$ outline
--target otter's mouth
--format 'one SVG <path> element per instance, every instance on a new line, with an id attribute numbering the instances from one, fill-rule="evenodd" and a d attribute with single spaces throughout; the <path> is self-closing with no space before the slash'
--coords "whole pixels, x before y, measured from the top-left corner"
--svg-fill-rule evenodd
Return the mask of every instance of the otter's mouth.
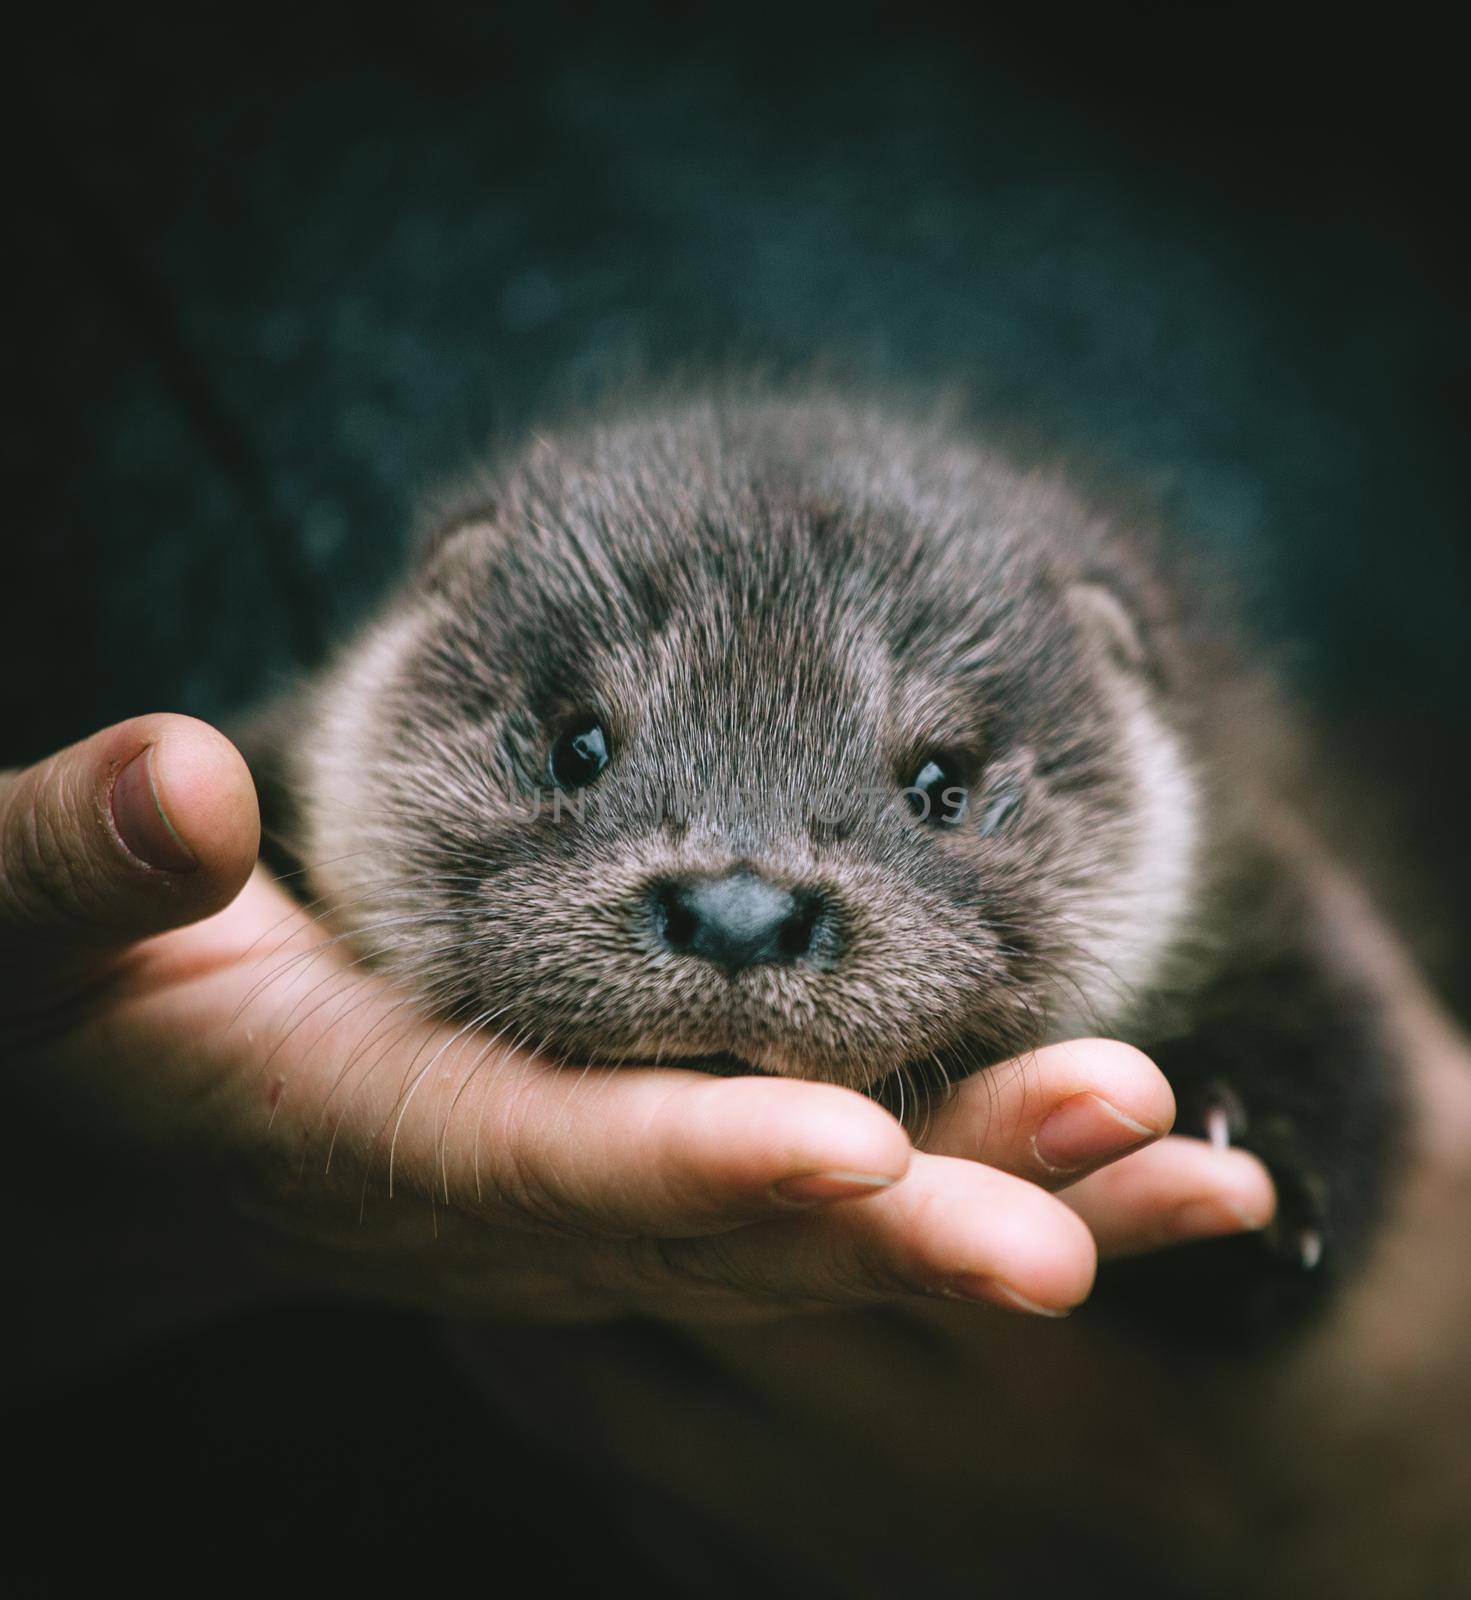
<path id="1" fill-rule="evenodd" d="M 583 1064 L 607 1067 L 635 1067 L 648 1069 L 697 1071 L 713 1076 L 729 1078 L 745 1076 L 775 1076 L 779 1075 L 737 1054 L 726 1051 L 722 1052 L 676 1054 L 672 1053 L 616 1055 L 600 1055 L 562 1059 L 564 1064 L 575 1066 Z"/>
<path id="2" fill-rule="evenodd" d="M 767 1070 L 744 1058 L 731 1052 L 670 1056 L 662 1056 L 652 1064 L 659 1067 L 703 1072 L 713 1076 L 731 1078 L 751 1075 L 774 1076 Z"/>
<path id="3" fill-rule="evenodd" d="M 957 1075 L 952 1064 L 931 1055 L 905 1064 L 884 1077 L 863 1086 L 860 1091 L 882 1106 L 909 1128 L 922 1119 L 953 1089 Z M 730 1052 L 662 1058 L 658 1065 L 704 1072 L 718 1077 L 778 1076 Z"/>
<path id="4" fill-rule="evenodd" d="M 945 1051 L 916 1058 L 867 1083 L 848 1081 L 848 1085 L 894 1113 L 906 1125 L 945 1097 L 960 1080 L 978 1070 L 976 1061 L 955 1051 Z M 696 1071 L 722 1078 L 757 1076 L 777 1078 L 801 1075 L 773 1071 L 731 1051 L 627 1056 L 598 1058 L 598 1065 Z M 842 1078 L 815 1075 L 809 1081 L 844 1083 Z"/>
<path id="5" fill-rule="evenodd" d="M 906 1063 L 883 1077 L 861 1086 L 859 1090 L 904 1120 L 943 1097 L 966 1072 L 958 1063 L 944 1057 L 929 1055 Z M 662 1068 L 700 1072 L 723 1078 L 750 1076 L 786 1077 L 732 1052 L 720 1052 L 661 1056 L 654 1062 L 637 1063 Z"/>

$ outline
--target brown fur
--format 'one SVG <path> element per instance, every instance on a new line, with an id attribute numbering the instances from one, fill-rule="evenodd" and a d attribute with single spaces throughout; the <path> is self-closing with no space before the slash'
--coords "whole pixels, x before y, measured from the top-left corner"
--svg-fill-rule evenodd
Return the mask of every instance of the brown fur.
<path id="1" fill-rule="evenodd" d="M 1047 1039 L 1092 1030 L 1159 1047 L 1188 1102 L 1224 1083 L 1255 1112 L 1291 1104 L 1290 1131 L 1276 1130 L 1281 1180 L 1307 1166 L 1305 1229 L 1366 1233 L 1394 1119 L 1370 1028 L 1323 1081 L 1310 1046 L 1320 1014 L 1344 1001 L 1320 976 L 1304 914 L 1257 834 L 1275 792 L 1270 741 L 1251 728 L 1250 712 L 1267 704 L 1253 675 L 1239 670 L 1220 595 L 1180 577 L 1178 557 L 1148 523 L 1100 508 L 1054 471 L 1023 471 L 939 426 L 812 399 L 707 401 L 644 410 L 529 446 L 435 508 L 415 573 L 314 692 L 288 762 L 313 886 L 363 953 L 414 988 L 427 1006 L 571 1060 L 700 1061 L 902 1092 L 970 1072 Z M 648 922 L 650 884 L 742 866 L 832 906 L 830 957 L 731 973 L 660 945 Z M 570 716 L 599 715 L 613 751 L 607 771 L 574 797 L 549 792 L 547 752 Z M 965 776 L 967 816 L 949 829 L 915 819 L 902 794 L 919 762 L 938 750 Z M 1251 1057 L 1232 1054 L 1232 1018 L 1240 1011 Z"/>

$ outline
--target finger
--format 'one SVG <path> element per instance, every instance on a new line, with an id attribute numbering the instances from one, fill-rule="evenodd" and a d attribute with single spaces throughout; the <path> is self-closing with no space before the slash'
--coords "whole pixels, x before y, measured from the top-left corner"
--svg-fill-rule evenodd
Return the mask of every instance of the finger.
<path id="1" fill-rule="evenodd" d="M 223 735 L 193 718 L 159 713 L 117 724 L 27 770 L 0 777 L 0 946 L 28 967 L 53 962 L 58 951 L 92 958 L 124 943 L 205 917 L 230 901 L 246 879 L 257 855 L 259 828 L 254 788 L 243 760 Z"/>
<path id="2" fill-rule="evenodd" d="M 764 1078 L 723 1079 L 677 1069 L 562 1066 L 520 1051 L 488 1032 L 409 1021 L 413 1012 L 333 949 L 297 915 L 283 942 L 297 964 L 282 983 L 262 982 L 248 964 L 237 981 L 246 992 L 237 1023 L 269 1063 L 261 1087 L 278 1131 L 331 1144 L 338 1158 L 357 1156 L 370 1179 L 448 1199 L 478 1213 L 513 1214 L 535 1223 L 610 1235 L 699 1233 L 874 1194 L 904 1176 L 912 1153 L 907 1136 L 892 1116 L 867 1098 L 837 1086 Z M 275 890 L 257 881 L 241 900 L 263 899 L 258 921 L 281 925 Z M 299 962 L 315 950 L 332 970 Z"/>
<path id="3" fill-rule="evenodd" d="M 1090 1292 L 1096 1265 L 1095 1245 L 1087 1229 L 1067 1206 L 1035 1185 L 973 1162 L 916 1153 L 905 1180 L 858 1206 L 837 1208 L 817 1216 L 764 1224 L 710 1238 L 638 1244 L 655 1274 L 667 1270 L 721 1294 L 733 1287 L 748 1294 L 779 1299 L 861 1304 L 917 1293 L 943 1295 L 1046 1316 L 1063 1316 Z"/>
<path id="4" fill-rule="evenodd" d="M 1277 1200 L 1270 1176 L 1257 1158 L 1240 1149 L 1218 1149 L 1203 1141 L 1176 1136 L 1097 1172 L 1066 1191 L 1062 1197 L 1091 1228 L 1103 1258 L 1142 1253 L 1173 1244 L 1261 1229 L 1271 1221 Z"/>
<path id="5" fill-rule="evenodd" d="M 1086 1039 L 1046 1047 L 991 1068 L 963 1081 L 937 1113 L 921 1146 L 932 1153 L 979 1161 L 1055 1189 L 1164 1136 L 1173 1124 L 1176 1104 L 1167 1080 L 1150 1059 L 1135 1048 L 1114 1040 Z"/>
<path id="6" fill-rule="evenodd" d="M 695 1073 L 613 1068 L 585 1076 L 557 1068 L 538 1068 L 497 1125 L 497 1138 L 480 1140 L 481 1165 L 523 1209 L 602 1232 L 636 1232 L 675 1236 L 701 1233 L 839 1201 L 870 1198 L 899 1180 L 907 1172 L 912 1152 L 903 1130 L 885 1111 L 859 1095 L 832 1086 L 759 1078 L 718 1079 Z"/>
<path id="7" fill-rule="evenodd" d="M 503 1077 L 490 1093 L 490 1115 L 475 1110 L 476 1136 L 468 1155 L 475 1172 L 465 1172 L 465 1142 L 458 1141 L 461 1193 L 473 1185 L 478 1201 L 491 1193 L 523 1214 L 600 1233 L 699 1234 L 840 1201 L 870 1198 L 905 1176 L 912 1152 L 903 1130 L 887 1113 L 860 1096 L 832 1086 L 751 1078 L 723 1080 L 686 1072 L 610 1068 L 589 1075 L 536 1063 L 526 1075 Z M 430 1153 L 410 1136 L 405 1148 L 410 1160 Z"/>

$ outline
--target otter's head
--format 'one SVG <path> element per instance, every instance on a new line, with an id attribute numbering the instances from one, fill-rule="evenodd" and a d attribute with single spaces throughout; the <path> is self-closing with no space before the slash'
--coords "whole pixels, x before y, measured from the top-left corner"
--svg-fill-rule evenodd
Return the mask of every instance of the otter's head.
<path id="1" fill-rule="evenodd" d="M 543 443 L 447 508 L 408 589 L 342 661 L 300 754 L 307 824 L 302 850 L 344 930 L 433 1007 L 572 1060 L 695 1063 L 871 1086 L 902 1070 L 951 1077 L 1059 1032 L 1123 1026 L 1156 981 L 1191 894 L 1197 799 L 1173 723 L 1150 593 L 1110 550 L 1110 536 L 1065 490 L 875 418 L 816 408 L 761 407 L 628 422 L 555 446 Z"/>

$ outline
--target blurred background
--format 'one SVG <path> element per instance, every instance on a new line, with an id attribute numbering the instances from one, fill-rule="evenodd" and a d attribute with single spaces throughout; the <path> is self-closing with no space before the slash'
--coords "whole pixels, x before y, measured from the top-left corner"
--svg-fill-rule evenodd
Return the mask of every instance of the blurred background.
<path id="1" fill-rule="evenodd" d="M 1264 636 L 1320 720 L 1335 774 L 1325 825 L 1364 857 L 1383 899 L 1464 1016 L 1471 1003 L 1463 949 L 1471 696 L 1466 426 L 1471 386 L 1459 56 L 1407 17 L 1376 31 L 1232 6 L 982 7 L 961 27 L 913 7 L 453 6 L 425 1 L 391 16 L 364 7 L 198 8 L 165 22 L 126 8 L 57 10 L 10 27 L 5 103 L 9 269 L 0 639 L 5 671 L 0 763 L 23 762 L 119 717 L 159 708 L 225 719 L 321 656 L 397 571 L 417 498 L 497 439 L 631 382 L 734 364 L 953 396 L 973 420 L 1034 436 L 1146 485 L 1186 533 L 1242 573 Z M 463 1467 L 487 1452 L 485 1425 L 419 1323 L 304 1309 L 196 1335 L 13 1418 L 12 1454 L 27 1465 L 10 1555 L 79 1577 L 147 1539 L 163 1514 L 189 1534 L 148 1555 L 163 1586 L 243 1548 L 279 1574 L 333 1573 L 374 1587 L 510 1537 L 538 1551 L 543 1586 L 602 1581 L 619 1566 L 616 1503 L 514 1447 L 502 1505 L 488 1509 Z"/>

